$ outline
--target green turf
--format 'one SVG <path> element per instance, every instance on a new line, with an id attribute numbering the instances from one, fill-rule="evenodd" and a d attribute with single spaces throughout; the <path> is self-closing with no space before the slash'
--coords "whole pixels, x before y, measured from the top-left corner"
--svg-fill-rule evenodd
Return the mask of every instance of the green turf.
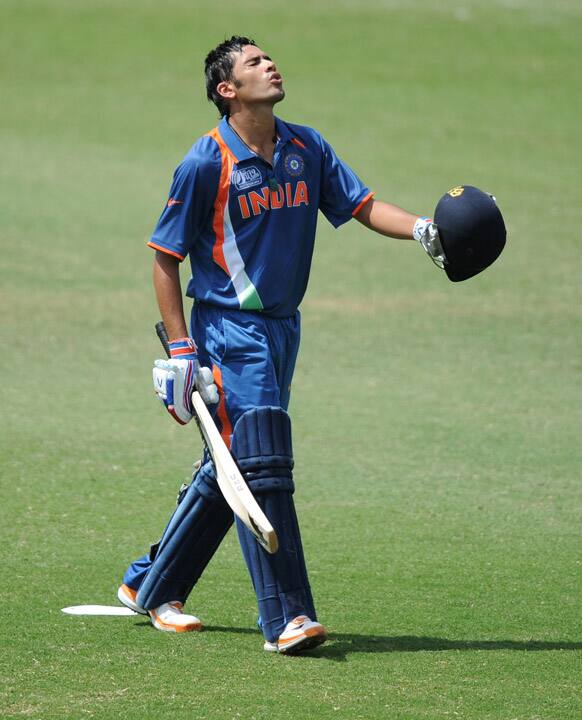
<path id="1" fill-rule="evenodd" d="M 582 380 L 579 264 L 582 11 L 576 0 L 442 1 L 203 2 L 136 0 L 4 0 L 0 6 L 1 282 L 0 526 L 3 538 L 0 709 L 1 718 L 334 718 L 564 720 L 582 717 L 581 563 L 580 559 Z M 158 535 L 200 445 L 194 429 L 172 425 L 152 398 L 150 368 L 159 351 L 152 327 L 157 318 L 150 280 L 151 255 L 144 245 L 164 201 L 173 168 L 195 138 L 215 125 L 215 114 L 204 98 L 200 68 L 206 50 L 231 32 L 251 34 L 273 55 L 286 79 L 288 98 L 278 110 L 285 119 L 318 127 L 382 198 L 428 214 L 444 190 L 463 181 L 494 191 L 508 223 L 509 243 L 499 263 L 467 284 L 451 285 L 414 245 L 377 237 L 352 222 L 336 233 L 322 219 L 309 292 L 303 306 L 303 340 L 292 400 L 298 507 L 316 602 L 331 635 L 330 643 L 300 659 L 263 653 L 254 600 L 234 534 L 230 533 L 188 604 L 206 622 L 207 632 L 177 638 L 157 632 L 139 618 L 66 618 L 59 608 L 78 603 L 112 603 L 123 567 Z"/>

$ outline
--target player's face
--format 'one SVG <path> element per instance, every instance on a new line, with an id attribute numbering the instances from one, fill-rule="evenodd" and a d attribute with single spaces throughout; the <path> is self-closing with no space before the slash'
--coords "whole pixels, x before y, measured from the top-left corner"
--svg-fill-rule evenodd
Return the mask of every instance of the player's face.
<path id="1" fill-rule="evenodd" d="M 283 80 L 275 64 L 267 54 L 259 48 L 251 45 L 243 47 L 242 52 L 237 54 L 232 73 L 232 81 L 236 88 L 237 99 L 243 104 L 261 102 L 270 102 L 274 104 L 280 101 L 284 98 Z"/>

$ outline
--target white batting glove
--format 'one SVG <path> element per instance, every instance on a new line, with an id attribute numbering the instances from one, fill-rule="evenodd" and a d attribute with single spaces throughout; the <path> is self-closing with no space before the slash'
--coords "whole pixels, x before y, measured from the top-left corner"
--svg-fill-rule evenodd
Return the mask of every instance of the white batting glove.
<path id="1" fill-rule="evenodd" d="M 205 366 L 198 365 L 198 367 L 195 372 L 195 386 L 206 405 L 213 405 L 219 403 L 219 398 L 218 389 L 214 381 L 214 378 L 211 369 Z"/>
<path id="2" fill-rule="evenodd" d="M 196 348 L 191 338 L 181 338 L 169 343 L 170 351 L 172 357 L 168 360 L 159 359 L 155 361 L 153 371 L 153 379 L 155 391 L 167 410 L 178 423 L 185 424 L 193 418 L 192 393 L 194 389 L 198 390 L 205 404 L 215 404 L 219 401 L 218 390 L 209 367 L 201 367 L 197 357 Z"/>
<path id="3" fill-rule="evenodd" d="M 440 268 L 443 269 L 446 262 L 446 256 L 444 252 L 436 224 L 429 217 L 423 217 L 417 219 L 413 228 L 413 238 L 418 241 L 434 263 Z"/>

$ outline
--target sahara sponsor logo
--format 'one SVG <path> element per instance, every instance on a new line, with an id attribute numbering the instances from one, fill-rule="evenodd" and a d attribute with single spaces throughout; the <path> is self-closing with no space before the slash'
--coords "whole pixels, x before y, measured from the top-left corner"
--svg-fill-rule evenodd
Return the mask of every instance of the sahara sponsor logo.
<path id="1" fill-rule="evenodd" d="M 239 169 L 235 169 L 232 175 L 232 182 L 239 191 L 245 189 L 261 184 L 262 180 L 262 175 L 259 169 L 255 166 L 250 166 Z"/>

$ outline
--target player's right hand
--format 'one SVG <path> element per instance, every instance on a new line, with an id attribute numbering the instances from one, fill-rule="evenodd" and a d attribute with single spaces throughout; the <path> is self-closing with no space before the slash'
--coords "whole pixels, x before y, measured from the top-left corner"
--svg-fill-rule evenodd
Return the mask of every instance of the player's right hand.
<path id="1" fill-rule="evenodd" d="M 153 379 L 155 391 L 167 410 L 178 423 L 185 424 L 193 418 L 192 393 L 194 389 L 198 390 L 205 404 L 216 404 L 219 400 L 217 387 L 210 369 L 206 367 L 201 367 L 196 355 L 196 346 L 190 338 L 181 338 L 169 343 L 171 358 L 167 360 L 159 359 L 155 361 L 153 371 Z"/>
<path id="2" fill-rule="evenodd" d="M 193 410 L 191 397 L 194 389 L 198 390 L 202 398 L 206 404 L 216 404 L 219 400 L 217 387 L 214 381 L 211 370 L 206 367 L 201 367 L 197 360 L 171 359 L 167 360 L 159 359 L 154 362 L 153 375 L 154 389 L 159 398 L 173 418 L 180 424 L 186 424 L 193 418 Z"/>

